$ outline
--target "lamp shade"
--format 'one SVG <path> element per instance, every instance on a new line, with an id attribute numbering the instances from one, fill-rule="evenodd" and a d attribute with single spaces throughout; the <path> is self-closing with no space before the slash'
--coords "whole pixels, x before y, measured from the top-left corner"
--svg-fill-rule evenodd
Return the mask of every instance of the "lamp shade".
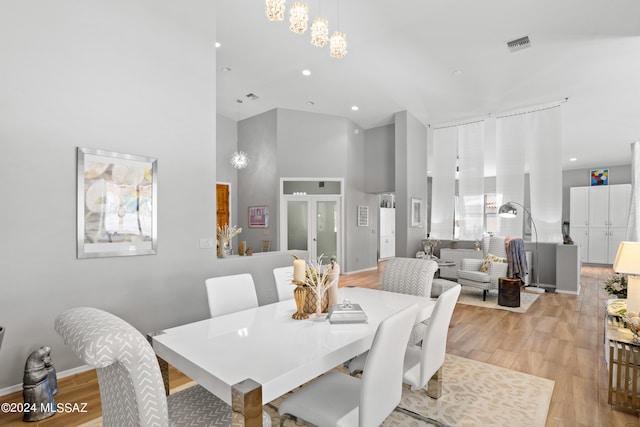
<path id="1" fill-rule="evenodd" d="M 624 241 L 620 243 L 613 266 L 613 270 L 618 273 L 631 274 L 640 274 L 640 242 L 632 242 Z"/>
<path id="2" fill-rule="evenodd" d="M 517 216 L 517 209 L 513 204 L 509 203 L 504 203 L 506 204 L 501 205 L 498 212 L 498 215 L 505 218 L 513 218 Z"/>

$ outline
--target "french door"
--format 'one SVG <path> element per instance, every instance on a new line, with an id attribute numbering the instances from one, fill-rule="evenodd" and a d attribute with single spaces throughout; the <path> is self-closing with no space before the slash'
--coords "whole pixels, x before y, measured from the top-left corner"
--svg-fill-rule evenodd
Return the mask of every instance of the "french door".
<path id="1" fill-rule="evenodd" d="M 324 254 L 323 263 L 328 263 L 331 257 L 335 257 L 338 263 L 341 263 L 340 243 L 341 239 L 341 196 L 330 195 L 326 196 L 318 195 L 282 195 L 282 210 L 281 242 L 285 245 L 285 250 L 303 250 L 308 251 L 310 259 L 314 259 Z"/>

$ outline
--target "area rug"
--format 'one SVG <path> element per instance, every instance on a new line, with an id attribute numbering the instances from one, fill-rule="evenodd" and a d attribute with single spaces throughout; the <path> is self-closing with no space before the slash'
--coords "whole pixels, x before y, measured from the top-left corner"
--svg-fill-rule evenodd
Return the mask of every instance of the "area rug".
<path id="1" fill-rule="evenodd" d="M 472 287 L 463 286 L 458 301 L 458 303 L 496 309 L 506 310 L 519 313 L 525 313 L 533 303 L 537 300 L 540 295 L 526 292 L 521 292 L 520 297 L 520 307 L 508 307 L 498 305 L 498 290 L 492 290 L 487 293 L 486 301 L 483 301 L 483 291 Z"/>
<path id="2" fill-rule="evenodd" d="M 399 406 L 433 419 L 437 423 L 428 423 L 397 411 L 393 412 L 382 425 L 390 427 L 405 426 L 447 426 L 458 427 L 497 426 L 544 427 L 554 387 L 554 381 L 472 360 L 447 354 L 443 370 L 443 382 L 442 395 L 438 400 L 429 398 L 424 390 L 412 391 L 408 386 L 404 386 L 402 400 Z M 272 418 L 274 426 L 279 426 L 280 420 L 277 412 L 270 404 L 264 407 Z M 290 419 L 286 424 L 287 427 L 307 425 L 299 420 L 297 425 Z M 282 399 L 276 399 L 272 404 L 276 408 Z M 346 372 L 343 367 L 335 369 Z"/>
<path id="3" fill-rule="evenodd" d="M 513 427 L 544 427 L 554 387 L 554 381 L 449 354 L 447 354 L 443 370 L 442 396 L 438 400 L 429 398 L 424 390 L 412 391 L 408 386 L 404 386 L 400 407 L 405 408 L 436 421 L 435 423 L 426 422 L 397 411 L 393 412 L 382 425 L 386 427 L 440 427 L 444 426 L 459 427 Z M 263 407 L 271 415 L 273 427 L 279 426 L 281 421 L 276 408 L 283 398 L 279 398 Z M 103 419 L 99 418 L 81 425 L 81 427 L 101 427 Z M 288 427 L 309 425 L 299 420 L 297 424 L 290 420 L 285 424 Z M 177 388 L 171 388 L 173 393 L 196 383 L 191 382 Z M 345 373 L 349 373 L 343 366 L 334 369 Z"/>

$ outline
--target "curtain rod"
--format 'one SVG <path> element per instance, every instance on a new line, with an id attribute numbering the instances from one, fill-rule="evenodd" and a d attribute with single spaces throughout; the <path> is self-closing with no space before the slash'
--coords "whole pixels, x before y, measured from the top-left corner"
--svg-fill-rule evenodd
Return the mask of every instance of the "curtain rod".
<path id="1" fill-rule="evenodd" d="M 562 100 L 556 102 L 535 107 L 526 107 L 525 111 L 507 112 L 499 113 L 493 116 L 497 119 L 504 118 L 541 111 L 548 109 L 557 107 L 564 103 L 568 102 L 568 96 Z M 455 127 L 468 125 L 477 123 L 487 120 L 484 118 L 480 119 L 475 119 L 465 122 L 450 124 L 434 127 L 433 130 L 437 130 Z M 493 115 L 491 113 L 487 113 L 487 119 Z"/>

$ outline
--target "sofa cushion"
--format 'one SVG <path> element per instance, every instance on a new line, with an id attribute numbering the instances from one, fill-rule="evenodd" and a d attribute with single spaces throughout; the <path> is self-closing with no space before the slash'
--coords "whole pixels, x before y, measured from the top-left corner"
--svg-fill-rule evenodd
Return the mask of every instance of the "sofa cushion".
<path id="1" fill-rule="evenodd" d="M 491 263 L 493 262 L 508 263 L 507 258 L 499 257 L 491 254 L 487 254 L 480 268 L 481 273 L 482 272 L 487 272 Z"/>
<path id="2" fill-rule="evenodd" d="M 486 283 L 491 281 L 490 275 L 487 273 L 476 271 L 458 270 L 458 279 L 465 279 L 478 282 L 482 282 Z"/>

